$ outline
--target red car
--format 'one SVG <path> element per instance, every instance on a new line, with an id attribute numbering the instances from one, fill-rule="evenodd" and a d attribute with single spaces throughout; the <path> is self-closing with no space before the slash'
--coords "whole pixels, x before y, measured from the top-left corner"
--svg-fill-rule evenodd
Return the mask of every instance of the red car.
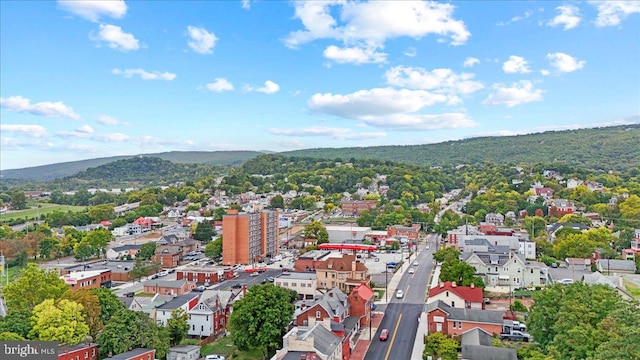
<path id="1" fill-rule="evenodd" d="M 380 340 L 382 341 L 386 341 L 388 338 L 389 333 L 388 329 L 382 329 L 380 335 Z"/>

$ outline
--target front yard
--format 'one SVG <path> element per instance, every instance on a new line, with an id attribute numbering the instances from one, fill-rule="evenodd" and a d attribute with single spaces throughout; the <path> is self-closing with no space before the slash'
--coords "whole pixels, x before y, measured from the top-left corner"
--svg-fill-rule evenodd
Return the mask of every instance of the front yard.
<path id="1" fill-rule="evenodd" d="M 227 336 L 222 338 L 215 342 L 204 346 L 201 349 L 201 355 L 204 357 L 211 354 L 224 355 L 227 360 L 248 360 L 261 359 L 264 357 L 262 350 L 239 351 L 235 346 L 234 347 L 231 336 Z"/>

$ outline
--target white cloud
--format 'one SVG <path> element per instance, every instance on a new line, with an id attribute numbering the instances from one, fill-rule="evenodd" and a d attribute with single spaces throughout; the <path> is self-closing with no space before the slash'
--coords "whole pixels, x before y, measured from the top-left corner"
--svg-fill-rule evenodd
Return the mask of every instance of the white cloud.
<path id="1" fill-rule="evenodd" d="M 576 6 L 570 5 L 564 6 L 559 6 L 555 9 L 561 13 L 546 23 L 548 27 L 549 26 L 556 27 L 554 26 L 564 25 L 564 30 L 575 28 L 580 23 L 581 19 L 580 12 Z"/>
<path id="2" fill-rule="evenodd" d="M 205 86 L 208 90 L 216 92 L 230 91 L 234 89 L 234 88 L 233 84 L 224 78 L 215 78 L 214 82 L 211 83 L 207 83 Z"/>
<path id="3" fill-rule="evenodd" d="M 559 52 L 557 53 L 551 53 L 547 54 L 547 58 L 550 62 L 551 66 L 555 67 L 558 71 L 563 72 L 572 72 L 583 68 L 587 61 L 582 60 L 578 60 L 569 55 L 564 53 Z"/>
<path id="4" fill-rule="evenodd" d="M 250 8 L 250 0 L 242 0 L 242 4 L 241 7 L 246 10 L 249 10 Z"/>
<path id="5" fill-rule="evenodd" d="M 544 91 L 540 89 L 535 89 L 531 81 L 523 80 L 516 83 L 514 83 L 509 87 L 499 84 L 494 85 L 495 92 L 487 97 L 482 104 L 486 106 L 504 106 L 511 107 L 526 103 L 537 101 L 541 101 Z"/>
<path id="6" fill-rule="evenodd" d="M 36 115 L 51 117 L 62 117 L 74 120 L 79 120 L 80 116 L 73 111 L 75 110 L 61 102 L 42 102 L 31 104 L 29 99 L 19 96 L 13 96 L 8 98 L 0 98 L 0 106 L 12 110 L 19 112 L 27 112 Z"/>
<path id="7" fill-rule="evenodd" d="M 194 51 L 201 54 L 211 54 L 218 38 L 216 37 L 214 33 L 209 33 L 206 29 L 202 27 L 189 26 L 187 28 L 190 39 L 188 42 L 188 46 Z"/>
<path id="8" fill-rule="evenodd" d="M 549 76 L 551 73 L 550 71 L 546 69 L 541 69 L 543 70 L 540 70 L 541 75 L 545 76 Z"/>
<path id="9" fill-rule="evenodd" d="M 116 118 L 105 115 L 99 115 L 97 121 L 100 123 L 104 125 L 129 125 L 128 123 L 124 122 L 122 122 Z"/>
<path id="10" fill-rule="evenodd" d="M 108 24 L 99 24 L 99 31 L 97 35 L 90 34 L 90 38 L 98 43 L 105 42 L 109 48 L 125 52 L 133 50 L 138 50 L 140 47 L 139 42 L 132 34 L 123 32 L 121 27 Z"/>
<path id="11" fill-rule="evenodd" d="M 640 13 L 640 2 L 636 1 L 608 1 L 590 1 L 590 3 L 596 6 L 598 10 L 598 15 L 595 21 L 595 25 L 599 27 L 610 26 L 617 26 L 629 15 L 635 13 Z"/>
<path id="12" fill-rule="evenodd" d="M 361 90 L 347 95 L 329 94 L 315 94 L 308 101 L 308 106 L 311 111 L 350 119 L 359 120 L 370 126 L 403 130 L 427 130 L 444 128 L 469 127 L 477 125 L 465 114 L 458 113 L 440 114 L 418 114 L 417 112 L 435 104 L 451 102 L 451 96 L 431 93 L 424 90 L 416 90 L 385 88 L 376 88 L 368 90 Z"/>
<path id="13" fill-rule="evenodd" d="M 80 16 L 94 22 L 97 22 L 101 16 L 106 16 L 114 18 L 121 18 L 127 13 L 127 6 L 123 0 L 100 1 L 90 0 L 58 0 L 58 5 L 61 9 Z"/>
<path id="14" fill-rule="evenodd" d="M 347 128 L 321 127 L 307 127 L 309 128 L 287 129 L 279 129 L 275 128 L 269 129 L 269 132 L 276 135 L 308 137 L 315 136 L 328 136 L 340 140 L 361 140 L 381 138 L 386 136 L 386 133 L 382 132 L 373 132 L 353 133 L 351 129 Z"/>
<path id="15" fill-rule="evenodd" d="M 94 129 L 90 126 L 88 125 L 84 125 L 76 129 L 77 132 L 88 134 L 92 134 L 94 133 Z"/>
<path id="16" fill-rule="evenodd" d="M 479 63 L 480 61 L 479 59 L 472 57 L 467 57 L 464 62 L 463 65 L 463 67 L 473 67 L 474 65 Z"/>
<path id="17" fill-rule="evenodd" d="M 414 47 L 409 47 L 404 53 L 405 56 L 410 57 L 415 57 L 417 54 L 417 49 Z"/>
<path id="18" fill-rule="evenodd" d="M 511 55 L 508 61 L 504 62 L 502 69 L 506 73 L 527 73 L 531 72 L 528 66 L 527 62 L 523 57 Z"/>
<path id="19" fill-rule="evenodd" d="M 361 64 L 370 63 L 382 63 L 386 62 L 387 53 L 380 53 L 376 51 L 376 48 L 370 47 L 372 48 L 350 47 L 340 48 L 331 44 L 324 50 L 323 54 L 326 58 L 342 64 L 347 63 Z"/>
<path id="20" fill-rule="evenodd" d="M 454 5 L 434 2 L 396 1 L 376 1 L 362 2 L 333 1 L 304 1 L 295 2 L 295 17 L 301 20 L 304 30 L 292 31 L 284 40 L 285 45 L 291 48 L 296 48 L 306 43 L 319 39 L 332 39 L 343 43 L 345 49 L 373 49 L 369 51 L 375 54 L 377 49 L 382 49 L 387 40 L 400 37 L 410 37 L 418 39 L 431 34 L 450 38 L 450 42 L 454 45 L 464 44 L 471 35 L 466 28 L 464 22 L 453 17 Z"/>
<path id="21" fill-rule="evenodd" d="M 257 88 L 250 85 L 245 85 L 244 88 L 245 91 L 252 91 L 261 92 L 267 94 L 272 94 L 277 92 L 281 89 L 280 88 L 278 84 L 270 80 L 265 81 L 265 82 L 263 87 L 259 87 Z"/>
<path id="22" fill-rule="evenodd" d="M 430 71 L 416 67 L 410 67 L 399 66 L 389 69 L 385 74 L 386 82 L 391 85 L 402 87 L 408 87 L 413 89 L 432 90 L 439 93 L 458 94 L 470 94 L 485 87 L 479 82 L 471 80 L 476 76 L 470 73 L 457 74 L 450 69 L 443 68 Z"/>
<path id="23" fill-rule="evenodd" d="M 126 78 L 130 78 L 135 75 L 139 75 L 142 80 L 163 80 L 170 81 L 176 79 L 176 74 L 167 72 L 158 72 L 160 71 L 148 72 L 140 68 L 134 69 L 122 69 L 115 68 L 111 70 L 114 75 L 121 75 Z"/>
<path id="24" fill-rule="evenodd" d="M 13 133 L 29 137 L 38 138 L 43 138 L 48 136 L 46 129 L 42 126 L 38 125 L 20 124 L 0 124 L 0 131 L 3 133 Z"/>
<path id="25" fill-rule="evenodd" d="M 512 23 L 520 21 L 528 18 L 533 14 L 532 11 L 528 10 L 522 15 L 519 15 L 512 18 L 509 21 L 505 22 L 500 22 L 495 25 L 501 26 L 504 26 L 510 24 L 508 23 Z"/>

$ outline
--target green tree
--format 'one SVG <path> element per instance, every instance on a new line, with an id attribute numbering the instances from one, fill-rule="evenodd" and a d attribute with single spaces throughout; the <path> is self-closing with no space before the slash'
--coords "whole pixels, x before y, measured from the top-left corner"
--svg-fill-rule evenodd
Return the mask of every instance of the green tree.
<path id="1" fill-rule="evenodd" d="M 17 280 L 11 283 L 4 288 L 4 297 L 6 302 L 7 308 L 18 311 L 23 310 L 31 311 L 34 307 L 42 302 L 46 299 L 59 299 L 69 286 L 61 279 L 56 271 L 48 271 L 39 268 L 37 264 L 30 263 L 20 274 Z"/>
<path id="2" fill-rule="evenodd" d="M 640 220 L 640 197 L 634 194 L 630 196 L 625 200 L 619 204 L 619 208 L 621 216 L 625 219 L 634 220 Z"/>
<path id="3" fill-rule="evenodd" d="M 288 325 L 294 312 L 293 297 L 289 290 L 269 284 L 252 287 L 245 297 L 234 303 L 234 311 L 230 314 L 229 325 L 233 342 L 239 349 L 244 350 L 252 348 L 262 349 L 265 357 L 272 356 L 276 350 L 282 347 L 282 336 L 286 333 Z"/>
<path id="4" fill-rule="evenodd" d="M 528 216 L 521 220 L 522 228 L 528 232 L 531 239 L 533 239 L 537 236 L 541 236 L 545 231 L 546 227 L 546 223 L 545 219 L 539 216 Z"/>
<path id="5" fill-rule="evenodd" d="M 440 332 L 436 332 L 429 334 L 426 338 L 426 342 L 423 354 L 423 359 L 426 360 L 430 356 L 435 359 L 450 360 L 456 360 L 458 357 L 458 352 L 459 344 L 457 340 L 447 336 Z"/>
<path id="6" fill-rule="evenodd" d="M 187 335 L 189 328 L 187 321 L 189 318 L 189 316 L 182 308 L 172 310 L 171 317 L 167 321 L 167 330 L 169 335 L 170 341 L 170 346 L 175 346 L 179 344 Z"/>
<path id="7" fill-rule="evenodd" d="M 136 254 L 136 259 L 146 260 L 150 260 L 153 255 L 154 257 L 155 251 L 157 246 L 155 242 L 150 242 L 146 243 L 141 246 Z"/>
<path id="8" fill-rule="evenodd" d="M 24 341 L 27 339 L 26 338 L 18 334 L 11 332 L 0 332 L 0 340 L 3 341 Z"/>
<path id="9" fill-rule="evenodd" d="M 220 237 L 208 243 L 205 247 L 205 255 L 211 259 L 218 259 L 222 254 L 223 248 L 223 244 L 222 237 Z"/>
<path id="10" fill-rule="evenodd" d="M 14 210 L 21 210 L 26 209 L 28 208 L 27 203 L 27 199 L 23 191 L 16 190 L 12 192 L 11 193 L 11 206 L 12 206 Z"/>
<path id="11" fill-rule="evenodd" d="M 98 300 L 100 307 L 100 321 L 105 325 L 117 311 L 125 309 L 124 305 L 112 291 L 108 289 L 104 288 L 93 288 L 89 290 L 98 298 Z"/>
<path id="12" fill-rule="evenodd" d="M 328 243 L 328 233 L 325 226 L 317 220 L 313 220 L 311 223 L 307 224 L 304 228 L 304 234 L 305 238 L 311 239 L 315 239 L 318 244 Z"/>
<path id="13" fill-rule="evenodd" d="M 48 259 L 57 248 L 58 244 L 58 242 L 57 238 L 51 237 L 47 237 L 38 243 L 40 257 L 41 256 L 45 258 Z"/>
<path id="14" fill-rule="evenodd" d="M 83 306 L 75 302 L 63 299 L 56 304 L 53 299 L 47 299 L 40 304 L 34 307 L 32 315 L 33 326 L 29 334 L 29 338 L 45 341 L 57 341 L 62 344 L 69 345 L 75 345 L 86 339 L 89 332 L 89 326 L 85 323 L 83 313 L 82 315 Z"/>
<path id="15" fill-rule="evenodd" d="M 106 229 L 102 228 L 91 231 L 86 235 L 84 239 L 91 247 L 95 251 L 95 255 L 106 254 L 106 248 L 113 238 L 112 233 Z"/>
<path id="16" fill-rule="evenodd" d="M 281 209 L 285 209 L 285 202 L 283 197 L 279 194 L 277 194 L 270 200 L 270 204 L 269 207 L 273 209 L 277 208 Z"/>
<path id="17" fill-rule="evenodd" d="M 169 347 L 169 340 L 168 331 L 157 324 L 146 313 L 123 309 L 117 311 L 105 325 L 104 329 L 97 337 L 96 341 L 99 345 L 100 357 L 104 358 L 108 356 L 122 353 L 135 348 L 142 347 L 156 349 L 156 354 L 157 358 L 164 358 Z"/>
<path id="18" fill-rule="evenodd" d="M 518 312 L 528 312 L 528 308 L 524 305 L 522 301 L 518 299 L 516 299 L 510 306 L 511 310 Z"/>
<path id="19" fill-rule="evenodd" d="M 102 204 L 91 207 L 89 211 L 89 215 L 91 219 L 94 223 L 98 223 L 107 220 L 111 220 L 115 218 L 114 208 L 113 205 L 105 204 Z"/>
<path id="20" fill-rule="evenodd" d="M 216 233 L 211 222 L 207 221 L 204 221 L 197 224 L 194 234 L 194 238 L 203 242 L 206 243 L 210 242 L 212 238 Z"/>
<path id="21" fill-rule="evenodd" d="M 553 248 L 555 257 L 559 259 L 564 259 L 569 257 L 578 258 L 589 258 L 598 245 L 595 241 L 590 240 L 586 234 L 582 233 L 580 234 L 571 234 L 563 239 L 556 239 Z"/>
<path id="22" fill-rule="evenodd" d="M 454 259 L 459 259 L 460 255 L 461 255 L 460 251 L 459 251 L 453 247 L 443 247 L 435 252 L 432 257 L 438 262 L 443 262 Z"/>
<path id="23" fill-rule="evenodd" d="M 476 270 L 474 267 L 458 259 L 450 259 L 442 264 L 440 276 L 440 281 L 444 282 L 449 281 L 455 282 L 459 285 L 464 286 L 469 286 L 473 283 L 477 287 L 484 288 L 485 285 L 482 278 L 475 276 Z"/>
<path id="24" fill-rule="evenodd" d="M 14 333 L 26 339 L 32 327 L 31 320 L 31 311 L 25 309 L 19 310 L 15 310 L 9 309 L 5 317 L 0 317 L 0 332 Z"/>

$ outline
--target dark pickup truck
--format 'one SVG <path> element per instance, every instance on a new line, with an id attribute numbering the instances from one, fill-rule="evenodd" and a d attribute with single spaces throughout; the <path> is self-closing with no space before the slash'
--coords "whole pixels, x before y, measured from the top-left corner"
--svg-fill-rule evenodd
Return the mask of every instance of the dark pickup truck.
<path id="1" fill-rule="evenodd" d="M 528 342 L 531 340 L 530 334 L 524 333 L 520 331 L 510 331 L 512 332 L 508 334 L 506 333 L 501 334 L 500 337 L 501 340 L 517 341 L 521 341 Z"/>

